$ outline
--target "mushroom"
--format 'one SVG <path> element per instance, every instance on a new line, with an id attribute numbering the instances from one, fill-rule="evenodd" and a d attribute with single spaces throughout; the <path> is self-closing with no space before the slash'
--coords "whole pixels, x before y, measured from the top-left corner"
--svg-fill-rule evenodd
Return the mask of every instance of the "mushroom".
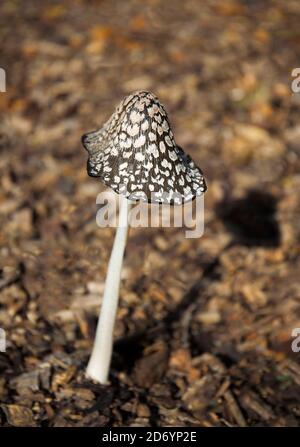
<path id="1" fill-rule="evenodd" d="M 113 341 L 113 332 L 118 302 L 121 270 L 128 229 L 128 214 L 132 200 L 141 200 L 150 203 L 170 204 L 172 205 L 185 203 L 204 193 L 206 189 L 203 174 L 193 161 L 175 142 L 166 111 L 162 105 L 152 93 L 145 91 L 139 91 L 124 98 L 110 118 L 101 129 L 83 135 L 82 142 L 89 155 L 87 166 L 88 174 L 93 177 L 99 177 L 103 183 L 111 188 L 120 195 L 119 225 L 117 230 L 109 264 L 101 310 L 96 332 L 95 341 L 87 369 L 87 375 L 102 384 L 107 384 L 112 351 Z"/>

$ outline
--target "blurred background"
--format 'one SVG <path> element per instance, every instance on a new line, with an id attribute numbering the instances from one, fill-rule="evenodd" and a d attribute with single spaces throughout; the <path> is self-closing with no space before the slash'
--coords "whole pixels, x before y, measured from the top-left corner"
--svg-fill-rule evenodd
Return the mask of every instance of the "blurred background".
<path id="1" fill-rule="evenodd" d="M 0 425 L 27 426 L 258 426 L 299 426 L 300 417 L 300 354 L 291 349 L 293 328 L 300 327 L 299 245 L 300 135 L 299 115 L 300 93 L 292 93 L 292 70 L 300 64 L 300 2 L 273 0 L 144 1 L 98 0 L 33 1 L 3 0 L 0 5 L 1 67 L 6 71 L 6 92 L 0 93 L 0 327 L 6 330 L 7 351 L 0 354 Z M 80 143 L 81 134 L 100 127 L 125 95 L 140 89 L 153 91 L 167 108 L 177 142 L 203 169 L 209 187 L 205 197 L 205 233 L 201 239 L 185 239 L 182 229 L 135 229 L 129 233 L 117 323 L 111 387 L 101 387 L 85 379 L 84 372 L 90 352 L 115 230 L 96 227 L 96 195 L 104 189 L 100 181 L 86 176 L 86 154 Z"/>

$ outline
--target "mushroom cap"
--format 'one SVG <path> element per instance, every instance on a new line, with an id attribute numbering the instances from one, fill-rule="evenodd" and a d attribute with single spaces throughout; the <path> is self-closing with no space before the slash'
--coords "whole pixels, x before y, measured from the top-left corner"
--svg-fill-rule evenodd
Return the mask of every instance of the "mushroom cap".
<path id="1" fill-rule="evenodd" d="M 89 154 L 87 169 L 89 176 L 98 177 L 116 192 L 123 195 L 132 200 L 141 200 L 153 203 L 181 204 L 192 200 L 205 192 L 206 186 L 202 172 L 193 161 L 175 142 L 164 107 L 152 93 L 145 91 L 139 91 L 124 98 L 110 118 L 101 129 L 83 135 L 82 144 Z"/>

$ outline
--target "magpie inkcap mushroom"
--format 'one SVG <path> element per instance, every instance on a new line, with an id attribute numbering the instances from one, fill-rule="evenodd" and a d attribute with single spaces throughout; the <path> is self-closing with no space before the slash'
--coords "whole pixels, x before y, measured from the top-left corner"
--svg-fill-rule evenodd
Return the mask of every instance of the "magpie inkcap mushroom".
<path id="1" fill-rule="evenodd" d="M 169 123 L 166 111 L 155 96 L 151 92 L 141 91 L 128 96 L 121 102 L 114 113 L 100 130 L 85 134 L 82 138 L 82 142 L 89 155 L 87 169 L 90 176 L 97 177 L 121 196 L 119 218 L 119 222 L 109 263 L 101 310 L 97 327 L 94 345 L 87 368 L 87 375 L 102 384 L 108 383 L 109 368 L 111 360 L 113 343 L 113 331 L 117 310 L 122 264 L 128 230 L 128 218 L 131 200 L 140 200 L 152 203 L 171 204 L 184 204 L 203 194 L 206 189 L 203 174 L 193 161 L 175 142 Z"/>

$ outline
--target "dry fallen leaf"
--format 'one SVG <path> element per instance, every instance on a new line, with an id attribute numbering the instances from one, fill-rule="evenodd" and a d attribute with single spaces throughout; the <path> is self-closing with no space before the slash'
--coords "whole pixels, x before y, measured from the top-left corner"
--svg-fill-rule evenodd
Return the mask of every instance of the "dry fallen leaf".
<path id="1" fill-rule="evenodd" d="M 11 425 L 17 427 L 32 427 L 36 426 L 36 424 L 34 420 L 32 411 L 28 408 L 20 405 L 16 405 L 14 404 L 8 405 L 2 404 L 1 407 L 5 414 L 8 422 Z"/>

